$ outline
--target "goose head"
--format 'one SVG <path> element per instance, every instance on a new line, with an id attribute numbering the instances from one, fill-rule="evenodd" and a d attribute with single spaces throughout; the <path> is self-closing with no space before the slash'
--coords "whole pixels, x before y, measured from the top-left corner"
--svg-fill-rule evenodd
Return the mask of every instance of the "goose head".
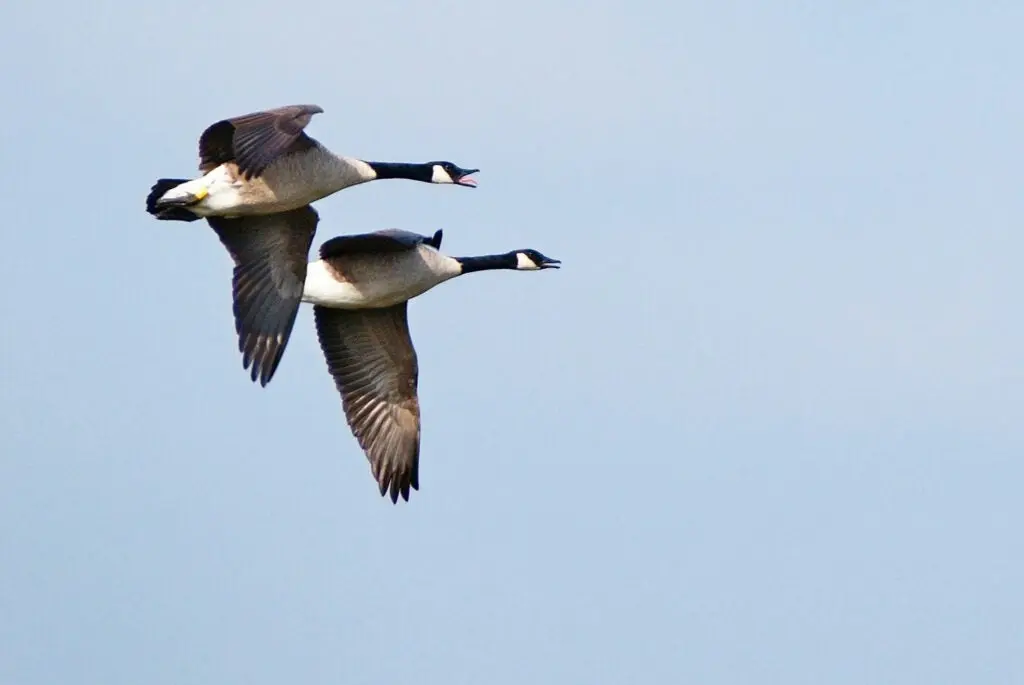
<path id="1" fill-rule="evenodd" d="M 551 268 L 560 268 L 560 260 L 550 258 L 535 250 L 531 249 L 523 249 L 514 252 L 516 259 L 516 270 L 539 270 Z"/>
<path id="2" fill-rule="evenodd" d="M 472 174 L 477 173 L 480 169 L 464 169 L 448 161 L 436 161 L 427 163 L 431 171 L 431 178 L 429 182 L 439 184 L 454 184 L 469 187 L 477 187 L 476 181 L 468 176 Z"/>

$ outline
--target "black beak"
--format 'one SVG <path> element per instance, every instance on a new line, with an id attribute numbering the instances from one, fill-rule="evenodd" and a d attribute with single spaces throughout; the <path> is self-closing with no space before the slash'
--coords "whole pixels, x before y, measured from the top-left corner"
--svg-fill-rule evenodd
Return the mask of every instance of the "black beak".
<path id="1" fill-rule="evenodd" d="M 457 177 L 454 179 L 456 184 L 467 187 L 477 187 L 477 180 L 467 177 L 473 174 L 479 172 L 479 169 L 463 169 L 459 168 L 457 171 Z"/>
<path id="2" fill-rule="evenodd" d="M 560 268 L 561 260 L 543 257 L 540 266 L 541 269 L 552 268 Z"/>

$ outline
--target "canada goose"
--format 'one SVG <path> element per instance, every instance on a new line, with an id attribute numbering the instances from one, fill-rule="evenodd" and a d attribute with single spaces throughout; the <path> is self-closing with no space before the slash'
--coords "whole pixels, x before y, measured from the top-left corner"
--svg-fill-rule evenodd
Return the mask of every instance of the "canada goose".
<path id="1" fill-rule="evenodd" d="M 270 214 L 299 208 L 348 187 L 374 180 L 398 178 L 434 183 L 475 187 L 475 181 L 468 177 L 479 169 L 463 169 L 448 161 L 417 163 L 372 162 L 334 154 L 304 132 L 312 117 L 324 109 L 315 105 L 292 105 L 221 120 L 209 126 L 199 137 L 200 179 L 159 179 L 152 187 L 147 200 L 147 211 L 161 220 L 193 221 L 205 217 L 233 217 Z"/>
<path id="2" fill-rule="evenodd" d="M 419 366 L 407 323 L 407 301 L 454 277 L 477 271 L 496 269 L 532 271 L 559 267 L 560 262 L 529 248 L 500 254 L 470 257 L 450 257 L 439 252 L 442 230 L 429 237 L 391 228 L 373 233 L 333 238 L 320 247 L 320 259 L 310 263 L 301 300 L 314 304 L 314 317 L 319 342 L 343 404 L 347 422 L 366 455 L 382 496 L 389 492 L 393 504 L 400 495 L 408 501 L 410 488 L 419 490 L 418 473 L 420 438 L 420 418 L 417 390 Z"/>
<path id="3" fill-rule="evenodd" d="M 497 269 L 532 271 L 559 267 L 560 262 L 531 249 L 474 257 L 452 257 L 440 253 L 442 230 L 429 237 L 397 229 L 331 238 L 320 247 L 318 259 L 306 265 L 305 256 L 318 217 L 311 207 L 294 210 L 306 214 L 291 221 L 306 226 L 305 234 L 282 229 L 282 223 L 270 217 L 251 218 L 245 226 L 220 235 L 231 253 L 259 254 L 243 269 L 235 267 L 234 306 L 239 342 L 246 367 L 252 362 L 254 379 L 281 360 L 300 302 L 313 303 L 317 335 L 330 372 L 341 395 L 347 422 L 365 453 L 382 495 L 389 492 L 394 503 L 400 495 L 408 501 L 410 488 L 418 489 L 420 421 L 417 393 L 418 365 L 406 318 L 407 301 L 452 278 L 477 271 Z"/>

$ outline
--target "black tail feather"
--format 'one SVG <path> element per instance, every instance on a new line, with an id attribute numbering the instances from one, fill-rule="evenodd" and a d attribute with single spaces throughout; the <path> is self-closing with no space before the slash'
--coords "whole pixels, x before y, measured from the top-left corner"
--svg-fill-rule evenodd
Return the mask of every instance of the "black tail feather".
<path id="1" fill-rule="evenodd" d="M 157 201 L 169 190 L 185 182 L 189 179 L 164 179 L 157 180 L 146 200 L 146 206 L 147 212 L 162 220 L 193 221 L 201 218 L 183 206 L 158 206 Z"/>

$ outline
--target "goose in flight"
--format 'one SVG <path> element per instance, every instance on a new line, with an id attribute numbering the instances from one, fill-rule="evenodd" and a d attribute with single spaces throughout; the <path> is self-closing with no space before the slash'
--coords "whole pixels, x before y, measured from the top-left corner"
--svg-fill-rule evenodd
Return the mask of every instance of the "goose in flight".
<path id="1" fill-rule="evenodd" d="M 447 160 L 418 163 L 373 162 L 335 154 L 304 132 L 312 117 L 324 110 L 316 105 L 291 105 L 222 120 L 210 125 L 199 137 L 200 178 L 191 179 L 159 179 L 152 187 L 146 203 L 147 211 L 160 220 L 194 221 L 200 218 L 263 215 L 287 211 L 307 205 L 343 189 L 370 181 L 386 179 L 406 179 L 432 183 L 475 187 L 476 181 L 468 176 L 480 170 L 461 168 Z"/>
<path id="2" fill-rule="evenodd" d="M 347 422 L 367 457 L 381 494 L 408 500 L 410 489 L 419 489 L 420 416 L 418 398 L 418 360 L 408 329 L 407 302 L 444 282 L 469 273 L 496 269 L 536 271 L 559 267 L 561 262 L 529 248 L 485 256 L 453 257 L 440 252 L 442 230 L 429 237 L 397 229 L 337 237 L 324 242 L 319 251 L 319 259 L 307 263 L 308 248 L 317 223 L 317 213 L 309 206 L 294 211 L 292 218 L 254 217 L 231 222 L 230 230 L 217 229 L 222 241 L 236 260 L 233 287 L 236 328 L 245 367 L 252 365 L 253 378 L 263 377 L 280 362 L 301 301 L 313 304 L 317 336 L 329 370 L 340 394 Z M 302 224 L 303 235 L 289 227 Z M 216 230 L 221 220 L 210 219 Z"/>

